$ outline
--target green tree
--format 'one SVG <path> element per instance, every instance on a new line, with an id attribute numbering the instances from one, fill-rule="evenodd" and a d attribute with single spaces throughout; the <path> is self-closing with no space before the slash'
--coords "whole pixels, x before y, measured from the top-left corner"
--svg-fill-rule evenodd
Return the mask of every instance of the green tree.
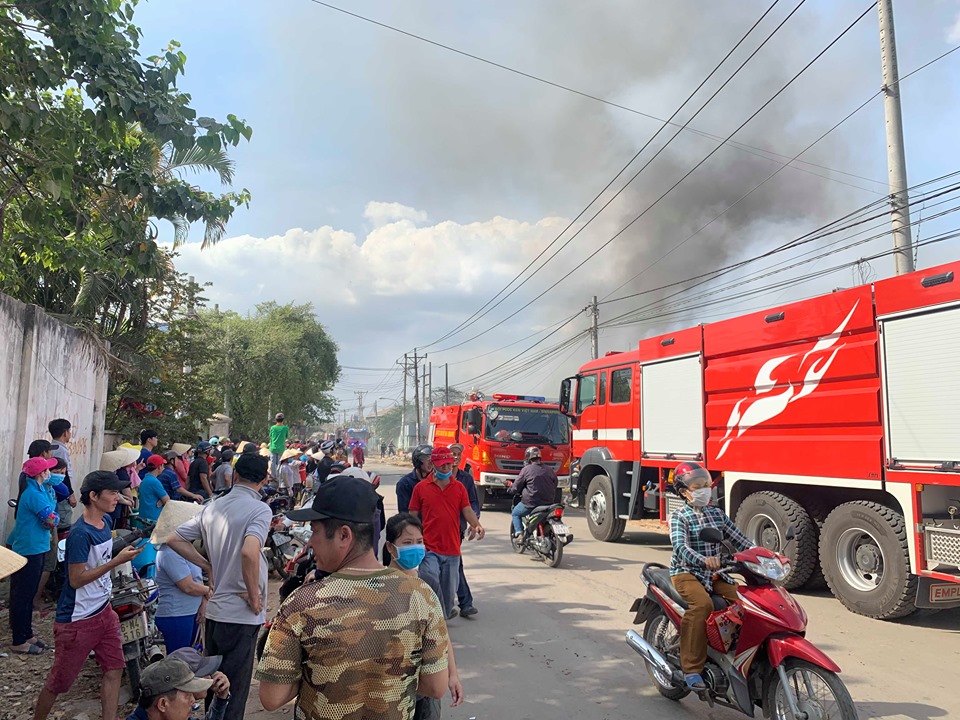
<path id="1" fill-rule="evenodd" d="M 173 40 L 162 54 L 143 59 L 140 54 L 140 29 L 132 23 L 136 0 L 28 0 L 0 5 L 0 290 L 102 334 L 114 347 L 135 349 L 146 340 L 152 301 L 173 273 L 170 255 L 159 247 L 157 220 L 172 222 L 174 242 L 183 241 L 189 223 L 205 224 L 204 244 L 218 241 L 235 209 L 250 200 L 247 191 L 217 195 L 188 183 L 182 171 L 194 168 L 212 169 L 227 183 L 233 175 L 223 149 L 251 137 L 251 128 L 231 114 L 222 122 L 196 115 L 190 95 L 177 89 L 177 79 L 184 72 L 186 57 Z"/>
<path id="2" fill-rule="evenodd" d="M 224 412 L 232 418 L 231 436 L 264 439 L 274 414 L 283 411 L 290 426 L 306 426 L 319 424 L 333 417 L 337 404 L 330 392 L 341 373 L 336 354 L 338 348 L 316 317 L 310 304 L 298 305 L 269 302 L 257 305 L 255 313 L 245 317 L 233 312 L 201 311 L 200 317 L 206 328 L 207 359 L 198 370 L 199 385 L 213 403 L 223 403 Z"/>

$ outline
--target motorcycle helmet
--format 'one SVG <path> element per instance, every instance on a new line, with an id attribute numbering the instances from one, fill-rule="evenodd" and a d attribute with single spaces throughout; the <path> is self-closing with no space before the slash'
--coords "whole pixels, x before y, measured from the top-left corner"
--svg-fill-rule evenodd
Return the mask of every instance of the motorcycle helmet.
<path id="1" fill-rule="evenodd" d="M 428 444 L 423 444 L 416 447 L 412 452 L 411 459 L 415 469 L 419 470 L 423 467 L 424 461 L 429 460 L 433 452 L 433 447 Z"/>
<path id="2" fill-rule="evenodd" d="M 202 441 L 197 444 L 196 451 L 199 452 L 208 452 L 212 447 L 211 443 L 206 441 Z"/>
<path id="3" fill-rule="evenodd" d="M 531 446 L 526 449 L 524 455 L 524 459 L 525 463 L 530 463 L 534 461 L 540 461 L 542 458 L 541 448 L 535 446 Z"/>
<path id="4" fill-rule="evenodd" d="M 328 455 L 332 453 L 336 444 L 334 440 L 328 440 L 321 443 L 320 448 L 321 452 Z"/>
<path id="5" fill-rule="evenodd" d="M 698 463 L 694 462 L 683 462 L 678 465 L 674 471 L 673 479 L 671 487 L 677 495 L 680 495 L 682 490 L 688 489 L 691 482 L 698 479 L 706 480 L 708 486 L 712 484 L 712 477 L 709 472 Z"/>

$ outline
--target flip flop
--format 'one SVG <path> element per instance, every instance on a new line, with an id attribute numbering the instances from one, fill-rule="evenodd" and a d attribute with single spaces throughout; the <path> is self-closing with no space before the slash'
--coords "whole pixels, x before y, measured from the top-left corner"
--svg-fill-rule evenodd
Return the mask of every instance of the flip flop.
<path id="1" fill-rule="evenodd" d="M 42 650 L 44 650 L 48 647 L 46 643 L 40 639 L 39 638 L 34 640 L 32 644 L 37 647 L 38 647 Z"/>
<path id="2" fill-rule="evenodd" d="M 701 675 L 698 673 L 693 673 L 689 674 L 686 674 L 685 679 L 687 686 L 695 692 L 701 692 L 706 690 L 706 686 Z"/>
<path id="3" fill-rule="evenodd" d="M 43 649 L 37 645 L 31 644 L 24 650 L 10 649 L 14 654 L 29 655 L 39 655 L 43 653 Z"/>

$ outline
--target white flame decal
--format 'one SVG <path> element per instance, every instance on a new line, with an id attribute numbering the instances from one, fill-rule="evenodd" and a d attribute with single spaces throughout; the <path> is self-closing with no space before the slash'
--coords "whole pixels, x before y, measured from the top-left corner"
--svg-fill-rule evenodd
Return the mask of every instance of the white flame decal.
<path id="1" fill-rule="evenodd" d="M 732 441 L 741 436 L 749 429 L 774 418 L 784 412 L 789 404 L 813 393 L 827 372 L 843 344 L 836 347 L 828 357 L 819 356 L 807 366 L 808 359 L 815 354 L 828 350 L 836 344 L 859 304 L 859 299 L 835 331 L 818 339 L 813 348 L 806 352 L 800 361 L 800 369 L 807 367 L 803 382 L 797 387 L 788 381 L 783 392 L 767 397 L 757 397 L 782 386 L 772 376 L 773 372 L 786 361 L 799 355 L 795 353 L 774 358 L 764 363 L 759 370 L 755 380 L 753 401 L 741 412 L 741 406 L 752 397 L 748 396 L 740 399 L 734 406 L 727 423 L 727 430 L 717 459 L 723 456 Z"/>

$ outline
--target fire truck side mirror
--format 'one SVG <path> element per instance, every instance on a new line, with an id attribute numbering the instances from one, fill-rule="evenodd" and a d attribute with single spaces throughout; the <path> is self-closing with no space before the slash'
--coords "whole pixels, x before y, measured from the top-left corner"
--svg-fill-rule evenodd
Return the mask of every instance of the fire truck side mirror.
<path id="1" fill-rule="evenodd" d="M 573 416 L 570 411 L 571 405 L 570 406 L 572 383 L 573 378 L 567 378 L 562 381 L 559 394 L 559 409 L 564 415 Z"/>
<path id="2" fill-rule="evenodd" d="M 468 410 L 466 412 L 467 429 L 470 434 L 475 435 L 479 434 L 479 429 L 482 423 L 482 415 L 480 409 L 475 407 Z"/>

